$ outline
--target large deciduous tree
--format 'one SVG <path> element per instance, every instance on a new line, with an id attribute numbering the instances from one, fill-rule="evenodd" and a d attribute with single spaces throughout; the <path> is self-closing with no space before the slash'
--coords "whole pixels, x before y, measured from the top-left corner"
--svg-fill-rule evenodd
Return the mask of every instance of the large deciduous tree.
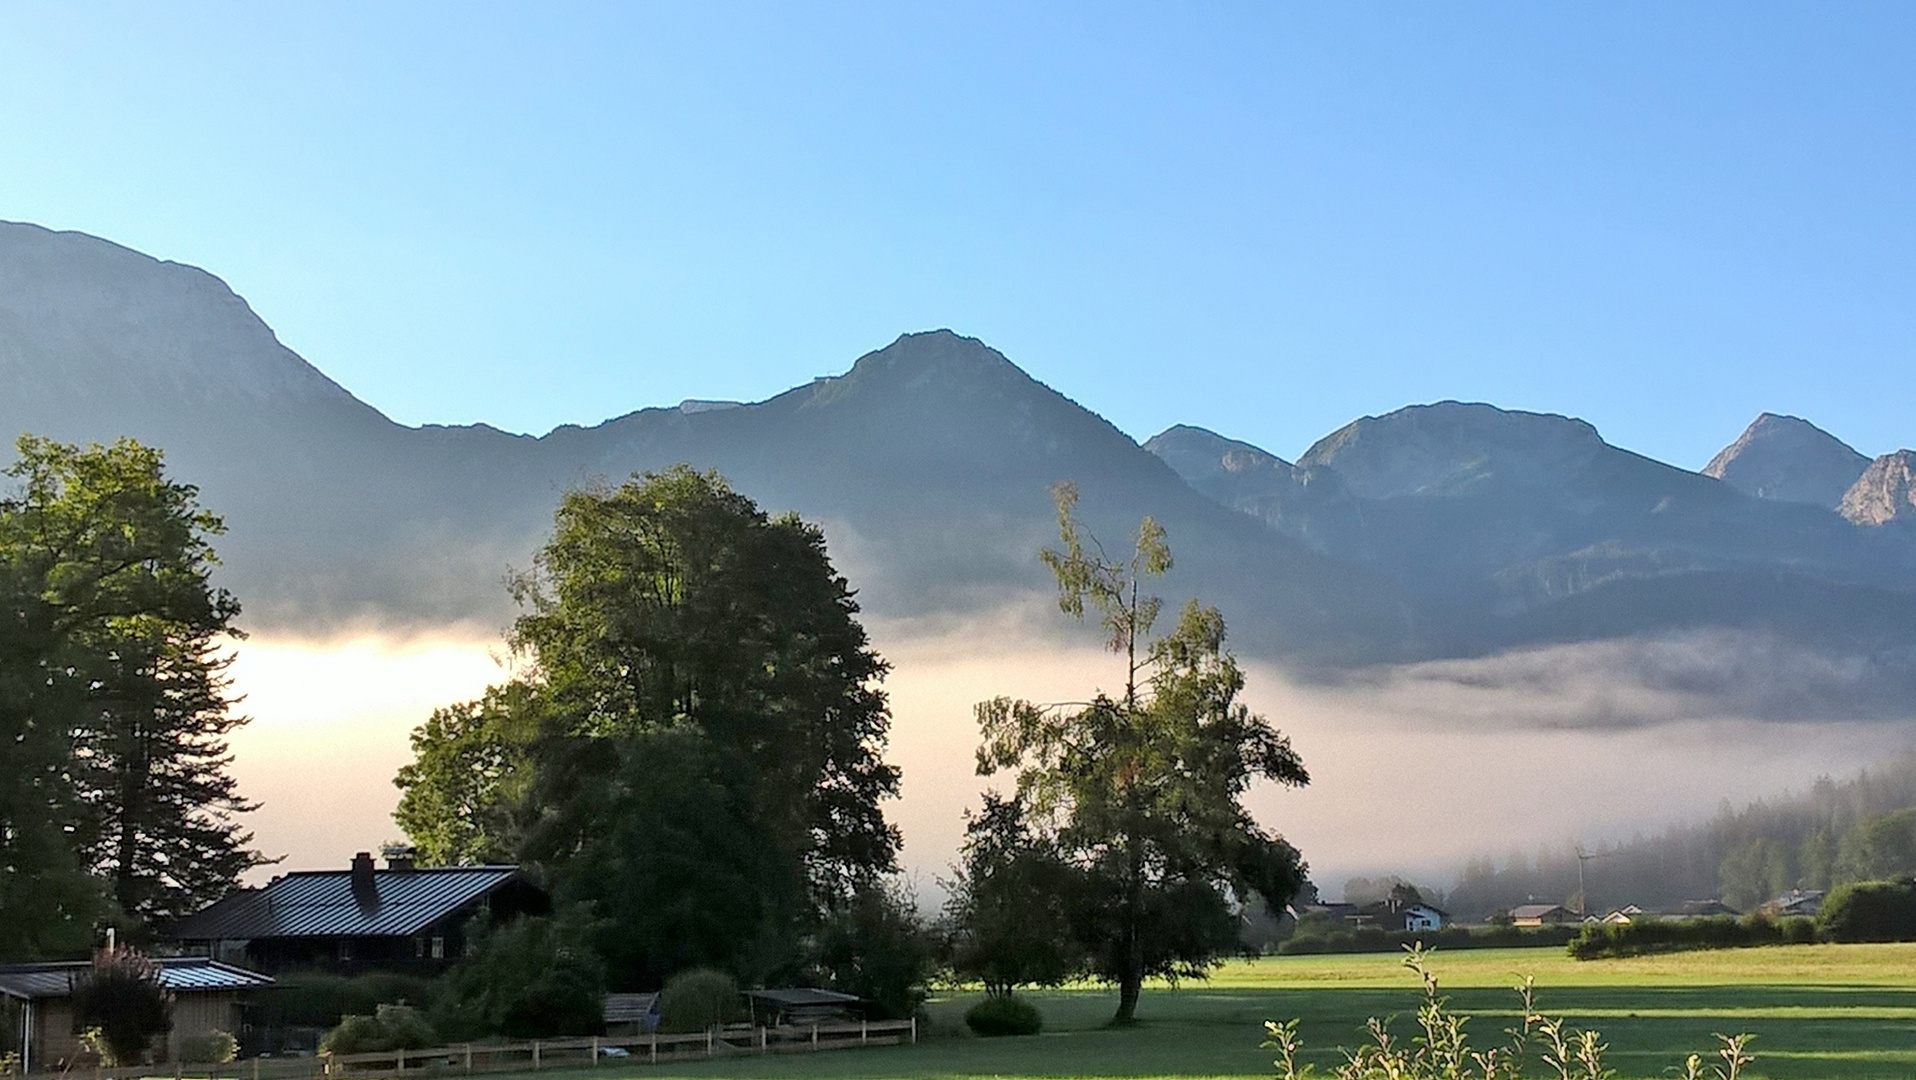
<path id="1" fill-rule="evenodd" d="M 224 530 L 219 519 L 198 505 L 196 488 L 167 478 L 160 453 L 130 440 L 85 448 L 22 436 L 9 475 L 15 488 L 0 500 L 0 599 L 5 601 L 5 629 L 0 631 L 0 681 L 11 689 L 0 708 L 10 752 L 20 754 L 25 791 L 14 792 L 1 840 L 31 864 L 27 851 L 52 827 L 62 836 L 76 866 L 101 882 L 124 915 L 149 923 L 184 914 L 230 891 L 241 873 L 262 861 L 234 816 L 246 809 L 228 772 L 227 735 L 244 720 L 230 712 L 221 643 L 236 636 L 237 601 L 209 581 L 215 558 L 209 540 Z M 54 880 L 66 880 L 58 864 L 44 867 Z M 22 872 L 11 857 L 0 875 Z"/>
<path id="2" fill-rule="evenodd" d="M 696 965 L 725 966 L 750 979 L 795 963 L 799 940 L 894 868 L 899 839 L 879 806 L 897 791 L 898 772 L 882 760 L 890 714 L 879 684 L 887 666 L 869 647 L 851 591 L 829 562 L 821 531 L 793 516 L 769 517 L 717 476 L 682 467 L 612 487 L 569 493 L 557 511 L 553 538 L 513 588 L 523 611 L 510 636 L 523 672 L 479 702 L 442 710 L 413 736 L 416 759 L 396 779 L 404 792 L 397 820 L 428 856 L 451 863 L 512 855 L 547 871 L 562 901 L 592 903 L 609 928 L 602 937 L 614 985 L 655 985 L 676 969 Z"/>
<path id="3" fill-rule="evenodd" d="M 1147 516 L 1129 558 L 1111 560 L 1075 519 L 1076 488 L 1062 483 L 1056 492 L 1062 549 L 1042 553 L 1058 582 L 1061 609 L 1080 619 L 1088 608 L 1099 615 L 1111 650 L 1125 658 L 1123 690 L 1115 697 L 1099 692 L 1088 703 L 1046 705 L 1000 697 L 976 706 L 983 739 L 976 761 L 980 775 L 1013 772 L 1016 813 L 1078 874 L 1074 927 L 1093 973 L 1119 986 L 1115 1023 L 1131 1023 L 1146 976 L 1201 976 L 1238 938 L 1233 901 L 1284 905 L 1304 879 L 1300 853 L 1256 824 L 1241 801 L 1254 778 L 1302 786 L 1309 776 L 1287 739 L 1239 701 L 1244 675 L 1224 646 L 1225 625 L 1217 610 L 1191 601 L 1170 634 L 1152 638 L 1160 601 L 1142 592 L 1142 580 L 1165 573 L 1172 561 L 1163 530 Z"/>

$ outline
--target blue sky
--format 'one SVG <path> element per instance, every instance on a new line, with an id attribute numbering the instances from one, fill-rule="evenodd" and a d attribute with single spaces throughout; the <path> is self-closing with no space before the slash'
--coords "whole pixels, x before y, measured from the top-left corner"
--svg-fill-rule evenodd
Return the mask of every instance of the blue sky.
<path id="1" fill-rule="evenodd" d="M 1292 455 L 1351 417 L 1447 396 L 1585 416 L 1615 443 L 1696 468 L 1761 409 L 1804 414 L 1873 455 L 1916 440 L 1916 4 L 720 4 L 17 4 L 0 1 L 0 217 L 87 231 L 222 275 L 298 350 L 360 396 L 406 423 L 483 421 L 530 432 L 691 397 L 761 398 L 847 364 L 905 330 L 947 326 L 992 342 L 1028 370 L 1139 437 L 1189 421 Z"/>

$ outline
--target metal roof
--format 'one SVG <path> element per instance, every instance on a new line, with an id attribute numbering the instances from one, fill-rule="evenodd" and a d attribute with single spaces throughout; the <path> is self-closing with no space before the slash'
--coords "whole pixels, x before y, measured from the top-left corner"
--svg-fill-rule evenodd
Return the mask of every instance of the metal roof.
<path id="1" fill-rule="evenodd" d="M 170 927 L 166 936 L 183 941 L 238 940 L 283 937 L 365 937 L 414 935 L 509 882 L 521 879 L 516 866 L 484 866 L 374 871 L 377 904 L 362 905 L 353 892 L 351 871 L 313 871 L 288 873 L 262 888 L 238 892 Z"/>
<path id="2" fill-rule="evenodd" d="M 853 1004 L 861 1000 L 858 996 L 823 989 L 798 987 L 746 991 L 748 997 L 788 1007 Z"/>
<path id="3" fill-rule="evenodd" d="M 270 986 L 275 981 L 268 976 L 202 957 L 153 958 L 159 969 L 159 985 L 175 993 L 234 991 Z M 59 998 L 69 996 L 92 966 L 86 961 L 0 965 L 0 993 L 23 999 Z"/>
<path id="4" fill-rule="evenodd" d="M 603 1017 L 606 1024 L 637 1023 L 657 1013 L 659 993 L 607 993 L 604 1000 Z"/>

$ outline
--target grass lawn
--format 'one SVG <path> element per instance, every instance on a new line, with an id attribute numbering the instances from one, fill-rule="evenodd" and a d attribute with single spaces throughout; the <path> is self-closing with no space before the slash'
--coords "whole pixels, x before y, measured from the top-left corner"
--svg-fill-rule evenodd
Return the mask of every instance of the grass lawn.
<path id="1" fill-rule="evenodd" d="M 1662 1077 L 1688 1053 L 1714 1050 L 1713 1032 L 1756 1032 L 1754 1075 L 1777 1077 L 1916 1077 L 1916 945 L 1807 945 L 1704 952 L 1622 960 L 1573 962 L 1557 948 L 1468 951 L 1437 954 L 1432 965 L 1457 1007 L 1477 1017 L 1470 1027 L 1480 1042 L 1496 1042 L 1516 1011 L 1509 987 L 1523 972 L 1536 976 L 1542 1011 L 1600 1030 L 1611 1047 L 1608 1062 L 1625 1078 Z M 976 995 L 944 995 L 931 1001 L 932 1030 L 918 1046 L 599 1070 L 602 1076 L 752 1078 L 1168 1077 L 1269 1076 L 1271 1054 L 1258 1048 L 1264 1019 L 1301 1018 L 1301 1033 L 1322 1068 L 1339 1060 L 1335 1047 L 1356 1043 L 1366 1017 L 1399 1015 L 1396 1030 L 1407 1034 L 1418 995 L 1414 979 L 1392 955 L 1273 958 L 1229 963 L 1207 982 L 1147 989 L 1136 1028 L 1114 1032 L 1101 1027 L 1115 1006 L 1115 993 L 1093 987 L 1032 994 L 1047 1018 L 1047 1033 L 1031 1038 L 977 1039 L 964 1032 L 961 1016 Z"/>

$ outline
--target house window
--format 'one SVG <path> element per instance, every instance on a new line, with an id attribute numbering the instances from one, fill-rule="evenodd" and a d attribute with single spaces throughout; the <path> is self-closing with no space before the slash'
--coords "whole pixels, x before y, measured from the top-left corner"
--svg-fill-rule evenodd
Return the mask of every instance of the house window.
<path id="1" fill-rule="evenodd" d="M 427 944 L 426 939 L 422 937 L 417 937 L 414 939 L 415 949 L 415 959 L 425 958 Z"/>
<path id="2" fill-rule="evenodd" d="M 352 944 L 350 939 L 343 938 L 338 941 L 337 948 L 337 958 L 341 963 L 350 962 L 353 958 Z"/>
<path id="3" fill-rule="evenodd" d="M 437 960 L 444 959 L 446 955 L 445 945 L 446 944 L 444 936 L 436 936 L 431 939 L 431 958 Z"/>

